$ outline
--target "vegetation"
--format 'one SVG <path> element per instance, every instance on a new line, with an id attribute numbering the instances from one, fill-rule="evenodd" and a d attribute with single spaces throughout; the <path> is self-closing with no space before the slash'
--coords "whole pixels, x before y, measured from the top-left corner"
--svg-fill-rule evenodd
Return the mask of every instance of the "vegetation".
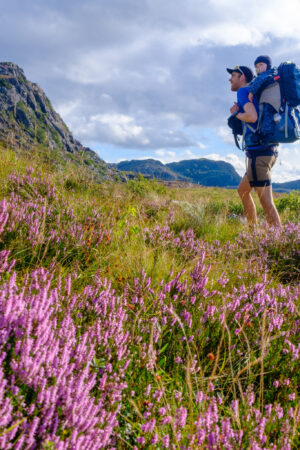
<path id="1" fill-rule="evenodd" d="M 0 448 L 51 448 L 248 449 L 299 449 L 299 338 L 299 259 L 300 251 L 299 194 L 277 195 L 276 201 L 284 224 L 283 229 L 268 229 L 259 209 L 260 224 L 254 232 L 245 225 L 237 193 L 226 189 L 191 187 L 185 188 L 167 187 L 156 181 L 140 178 L 126 183 L 95 183 L 89 167 L 60 159 L 59 153 L 41 147 L 20 152 L 0 147 L 0 408 Z"/>

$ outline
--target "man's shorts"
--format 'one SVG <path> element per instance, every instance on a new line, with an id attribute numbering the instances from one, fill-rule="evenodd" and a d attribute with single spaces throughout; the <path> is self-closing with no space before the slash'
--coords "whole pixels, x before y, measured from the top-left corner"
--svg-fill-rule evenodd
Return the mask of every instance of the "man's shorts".
<path id="1" fill-rule="evenodd" d="M 258 148 L 248 148 L 246 153 L 247 157 L 247 172 L 246 172 L 249 183 L 251 187 L 262 187 L 271 185 L 271 176 L 270 172 L 276 161 L 278 156 L 277 145 L 273 146 L 269 146 Z"/>

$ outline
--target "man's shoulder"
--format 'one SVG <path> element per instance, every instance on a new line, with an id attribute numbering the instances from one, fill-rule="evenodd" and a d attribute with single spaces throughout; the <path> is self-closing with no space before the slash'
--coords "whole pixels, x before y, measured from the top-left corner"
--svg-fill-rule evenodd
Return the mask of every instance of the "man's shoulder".
<path id="1" fill-rule="evenodd" d="M 243 105 L 249 102 L 248 97 L 250 92 L 249 87 L 245 86 L 240 88 L 239 88 L 237 92 L 237 97 L 238 103 L 240 103 Z"/>
<path id="2" fill-rule="evenodd" d="M 248 96 L 250 92 L 250 90 L 248 86 L 244 86 L 240 88 L 239 88 L 237 92 L 239 96 L 240 95 L 246 95 Z"/>

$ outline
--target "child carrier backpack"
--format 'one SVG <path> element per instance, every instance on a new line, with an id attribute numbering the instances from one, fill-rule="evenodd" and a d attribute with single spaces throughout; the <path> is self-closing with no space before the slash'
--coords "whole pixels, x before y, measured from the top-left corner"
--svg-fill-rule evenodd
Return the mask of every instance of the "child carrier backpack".
<path id="1" fill-rule="evenodd" d="M 300 139 L 300 67 L 292 62 L 283 62 L 278 67 L 278 72 L 274 78 L 274 83 L 262 90 L 259 97 L 259 109 L 257 129 L 254 129 L 252 125 L 239 121 L 243 127 L 243 134 L 240 128 L 232 126 L 234 121 L 228 119 L 228 124 L 233 132 L 237 147 L 241 149 L 239 143 L 239 135 L 243 135 L 242 142 L 242 150 L 246 146 L 253 145 L 253 139 L 257 141 L 259 145 L 266 145 L 282 143 L 292 143 Z M 247 127 L 251 130 L 253 134 L 245 135 Z"/>
<path id="2" fill-rule="evenodd" d="M 291 143 L 300 139 L 300 111 L 298 107 L 300 104 L 300 67 L 292 62 L 282 62 L 278 68 L 278 74 L 274 79 L 274 83 L 262 91 L 259 101 L 259 115 L 257 131 L 263 144 Z M 271 105 L 274 109 L 272 116 L 269 121 L 263 119 L 264 110 L 267 104 Z"/>

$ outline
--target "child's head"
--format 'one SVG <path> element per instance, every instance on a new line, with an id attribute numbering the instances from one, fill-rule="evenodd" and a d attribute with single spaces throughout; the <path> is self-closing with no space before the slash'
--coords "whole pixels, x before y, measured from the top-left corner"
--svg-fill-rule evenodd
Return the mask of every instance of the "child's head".
<path id="1" fill-rule="evenodd" d="M 266 71 L 267 70 L 271 69 L 272 63 L 271 59 L 270 57 L 266 55 L 262 55 L 262 56 L 257 57 L 254 63 L 257 75 L 258 74 L 259 74 Z"/>

